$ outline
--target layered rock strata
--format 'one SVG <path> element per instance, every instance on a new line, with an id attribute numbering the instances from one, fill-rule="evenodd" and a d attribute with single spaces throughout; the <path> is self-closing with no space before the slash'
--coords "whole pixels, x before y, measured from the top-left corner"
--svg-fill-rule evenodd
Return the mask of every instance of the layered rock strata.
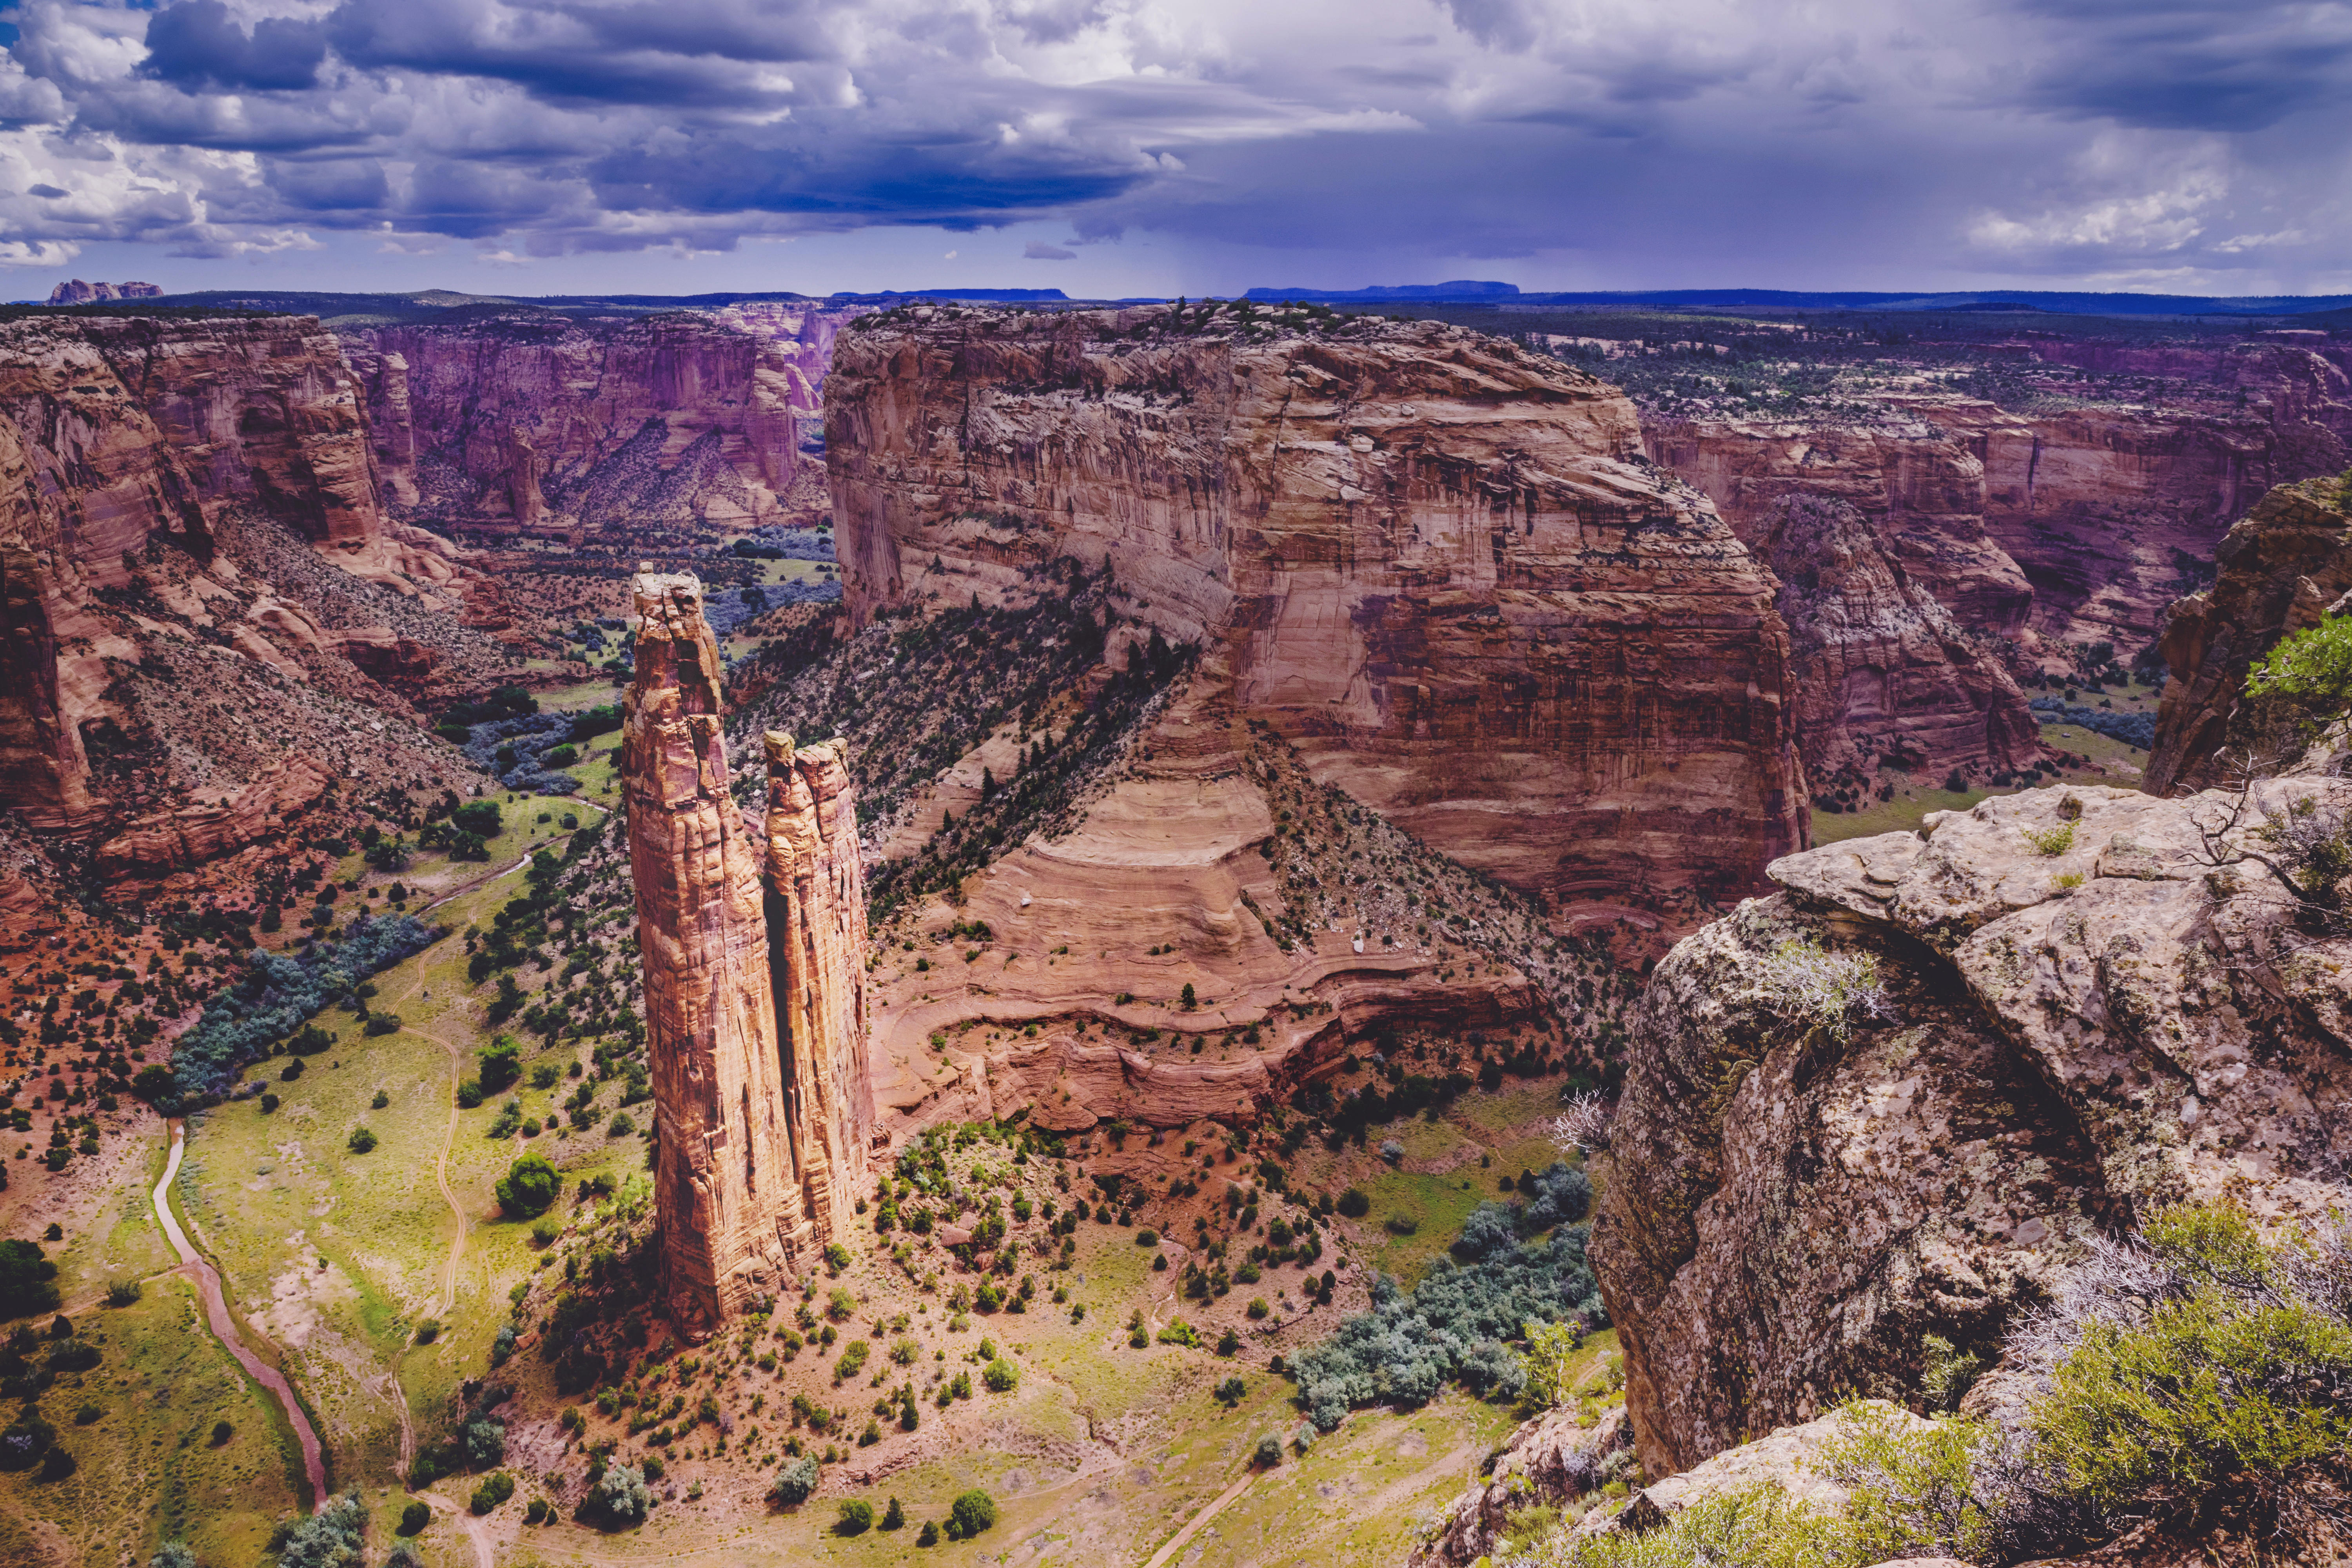
<path id="1" fill-rule="evenodd" d="M 768 772 L 765 905 L 773 987 L 786 1054 L 787 1101 L 808 1212 L 819 1225 L 819 1245 L 849 1228 L 850 1205 L 867 1175 L 876 1110 L 866 1046 L 869 1031 L 864 975 L 867 940 L 864 879 L 851 780 L 837 742 L 799 748 L 789 736 L 770 731 L 764 738 Z"/>
<path id="2" fill-rule="evenodd" d="M 1748 890 L 1771 856 L 1803 842 L 1803 790 L 1793 749 L 1786 634 L 1771 605 L 1772 584 L 1705 500 L 1644 465 L 1632 405 L 1612 388 L 1517 346 L 1433 323 L 1345 322 L 1147 308 L 1057 313 L 919 309 L 866 320 L 841 336 L 827 386 L 826 450 L 847 605 L 860 622 L 892 605 L 1001 598 L 1046 563 L 1066 555 L 1113 574 L 1135 616 L 1172 640 L 1202 642 L 1237 710 L 1296 739 L 1318 772 L 1450 855 L 1551 900 L 1682 907 Z"/>
<path id="3" fill-rule="evenodd" d="M 2217 784 L 2234 758 L 2238 770 L 2267 762 L 2273 769 L 2303 747 L 2299 714 L 2263 711 L 2265 705 L 2244 699 L 2245 683 L 2252 668 L 2287 637 L 2346 610 L 2352 589 L 2352 521 L 2340 483 L 2323 480 L 2275 489 L 2228 531 L 2216 554 L 2218 574 L 2213 585 L 2172 605 L 2160 646 L 2169 674 L 2142 788 L 2158 796 Z"/>
<path id="4" fill-rule="evenodd" d="M 641 573 L 633 585 L 637 613 L 636 671 L 625 702 L 623 759 L 654 1086 L 660 1127 L 656 1197 L 662 1229 L 664 1289 L 673 1316 L 690 1334 L 701 1334 L 779 1289 L 787 1271 L 804 1269 L 847 1223 L 850 1183 L 864 1173 L 864 1133 L 872 1118 L 864 1058 L 861 970 L 837 963 L 845 940 L 864 941 L 863 897 L 855 851 L 855 819 L 835 758 L 821 746 L 798 758 L 780 736 L 772 747 L 787 773 L 771 783 L 783 819 L 772 820 L 766 886 L 761 851 L 734 802 L 720 727 L 718 649 L 702 612 L 701 584 L 693 577 Z M 767 913 L 782 905 L 782 931 L 772 931 Z"/>
<path id="5" fill-rule="evenodd" d="M 1843 502 L 1792 493 L 1774 502 L 1748 538 L 1781 583 L 1776 605 L 1790 632 L 1799 743 L 1809 778 L 1815 782 L 1872 773 L 1879 763 L 1939 774 L 1954 766 L 1984 766 L 2001 773 L 2025 768 L 2041 755 L 2040 731 L 2023 694 L 1986 643 L 1964 630 L 1950 609 L 1914 578 L 1858 510 Z"/>
<path id="6" fill-rule="evenodd" d="M 310 318 L 171 320 L 43 317 L 0 327 L 0 793 L 37 832 L 91 837 L 145 798 L 146 776 L 130 792 L 93 774 L 92 734 L 115 750 L 148 727 L 120 700 L 127 672 L 181 665 L 188 640 L 208 640 L 278 672 L 362 695 L 383 695 L 378 679 L 421 685 L 437 653 L 358 608 L 383 589 L 403 601 L 437 597 L 459 581 L 460 568 L 412 531 L 386 522 L 377 506 L 359 391 L 327 334 Z M 256 557 L 226 545 L 244 520 L 294 542 L 303 584 L 253 574 Z M 184 793 L 224 782 L 198 767 L 175 773 Z"/>
<path id="7" fill-rule="evenodd" d="M 510 315 L 344 331 L 343 349 L 364 388 L 373 450 L 388 494 L 409 514 L 473 533 L 546 533 L 624 543 L 774 522 L 822 510 L 807 492 L 819 474 L 821 386 L 840 315 L 812 305 L 582 319 L 520 310 Z"/>
<path id="8" fill-rule="evenodd" d="M 2352 939 L 2305 936 L 2278 880 L 2242 854 L 2270 815 L 2304 808 L 2334 822 L 2352 811 L 2352 785 L 2332 779 L 2266 783 L 2248 801 L 2214 792 L 2179 802 L 2101 788 L 2046 788 L 1928 816 L 1924 831 L 1848 841 L 1783 859 L 1771 871 L 1783 889 L 1687 938 L 1659 965 L 1636 1017 L 1630 1078 L 1612 1130 L 1591 1253 L 1627 1358 L 1627 1394 L 1644 1468 L 1654 1477 L 1685 1469 L 1768 1428 L 1810 1419 L 1849 1392 L 1907 1400 L 1916 1392 L 1927 1333 L 1992 1356 L 2013 1313 L 2042 1299 L 2090 1235 L 2119 1231 L 2167 1200 L 2228 1197 L 2264 1215 L 2318 1215 L 2343 1203 L 2352 1145 Z"/>

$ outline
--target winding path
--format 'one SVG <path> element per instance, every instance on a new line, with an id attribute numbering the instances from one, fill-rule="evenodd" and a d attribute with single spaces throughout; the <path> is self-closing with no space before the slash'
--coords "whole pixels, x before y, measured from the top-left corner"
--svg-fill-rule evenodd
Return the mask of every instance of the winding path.
<path id="1" fill-rule="evenodd" d="M 314 1510 L 327 1500 L 327 1487 L 323 1451 L 317 1435 L 286 1377 L 246 1346 L 226 1308 L 221 1279 L 214 1266 L 194 1248 L 173 1212 L 167 1193 L 181 1166 L 184 1147 L 184 1122 L 175 1118 L 170 1121 L 172 1142 L 166 1169 L 152 1193 L 153 1206 L 171 1243 L 183 1260 L 180 1271 L 193 1276 L 200 1286 L 210 1330 L 247 1374 L 269 1390 L 281 1405 L 300 1447 Z"/>

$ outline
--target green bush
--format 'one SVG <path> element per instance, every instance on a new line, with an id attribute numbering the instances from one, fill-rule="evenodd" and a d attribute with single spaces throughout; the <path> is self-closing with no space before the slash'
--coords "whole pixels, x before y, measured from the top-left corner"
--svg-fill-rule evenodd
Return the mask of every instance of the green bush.
<path id="1" fill-rule="evenodd" d="M 1273 1435 L 1265 1435 L 1259 1439 L 1254 1450 L 1253 1462 L 1261 1468 L 1271 1468 L 1280 1465 L 1282 1451 L 1280 1440 Z"/>
<path id="2" fill-rule="evenodd" d="M 594 1511 L 612 1523 L 625 1525 L 642 1521 L 652 1505 L 651 1492 L 640 1469 L 625 1464 L 613 1464 L 591 1491 Z"/>
<path id="3" fill-rule="evenodd" d="M 969 1539 L 992 1527 L 996 1521 L 996 1507 L 992 1498 L 983 1490 L 974 1489 L 959 1495 L 953 1501 L 950 1510 L 950 1534 L 959 1539 Z"/>
<path id="4" fill-rule="evenodd" d="M 847 1499 L 841 1502 L 835 1529 L 842 1536 L 855 1536 L 863 1533 L 873 1527 L 876 1516 L 871 1504 L 861 1499 Z"/>
<path id="5" fill-rule="evenodd" d="M 430 1506 L 421 1500 L 408 1501 L 404 1507 L 398 1530 L 401 1534 L 413 1536 L 422 1531 L 430 1523 L 431 1512 Z"/>
<path id="6" fill-rule="evenodd" d="M 529 1218 L 537 1216 L 552 1205 L 560 1188 L 560 1176 L 545 1158 L 533 1151 L 518 1157 L 510 1165 L 508 1174 L 498 1181 L 494 1191 L 503 1211 L 511 1217 Z"/>
<path id="7" fill-rule="evenodd" d="M 456 829 L 486 839 L 497 837 L 504 830 L 499 805 L 495 801 L 480 800 L 461 805 L 450 814 L 449 821 Z"/>
<path id="8" fill-rule="evenodd" d="M 510 1498 L 515 1489 L 515 1482 L 508 1473 L 500 1471 L 485 1478 L 475 1489 L 469 1502 L 470 1510 L 477 1515 L 486 1515 Z"/>
<path id="9" fill-rule="evenodd" d="M 364 1127 L 354 1129 L 347 1140 L 347 1146 L 352 1152 L 364 1154 L 373 1151 L 378 1144 L 378 1139 L 372 1131 Z"/>
<path id="10" fill-rule="evenodd" d="M 999 1358 L 990 1362 L 982 1372 L 983 1382 L 992 1392 L 1002 1394 L 1013 1391 L 1018 1385 L 1020 1374 L 1017 1367 L 1009 1360 Z"/>
<path id="11" fill-rule="evenodd" d="M 476 1079 L 460 1081 L 456 1091 L 456 1100 L 459 1108 L 467 1110 L 478 1108 L 483 1100 L 484 1093 L 481 1084 Z"/>
<path id="12" fill-rule="evenodd" d="M 106 1304 L 110 1307 L 126 1307 L 139 1301 L 143 1292 L 143 1286 L 140 1280 L 133 1279 L 110 1280 L 105 1296 Z"/>
<path id="13" fill-rule="evenodd" d="M 794 1507 L 806 1500 L 817 1484 L 820 1473 L 817 1460 L 814 1457 L 804 1456 L 782 1466 L 767 1495 L 771 1502 L 781 1507 Z"/>
<path id="14" fill-rule="evenodd" d="M 1361 1218 L 1370 1214 L 1370 1204 L 1369 1196 L 1359 1189 L 1351 1186 L 1343 1191 L 1337 1203 L 1337 1210 L 1342 1215 L 1352 1218 Z"/>

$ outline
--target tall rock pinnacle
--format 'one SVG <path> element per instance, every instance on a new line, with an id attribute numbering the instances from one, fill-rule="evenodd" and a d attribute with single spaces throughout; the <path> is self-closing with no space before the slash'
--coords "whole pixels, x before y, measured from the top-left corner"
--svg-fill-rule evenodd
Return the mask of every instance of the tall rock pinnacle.
<path id="1" fill-rule="evenodd" d="M 623 760 L 659 1133 L 656 1202 L 661 1223 L 664 1289 L 674 1321 L 694 1337 L 773 1291 L 849 1226 L 853 1186 L 866 1175 L 873 1111 L 864 987 L 865 901 L 850 778 L 835 742 L 799 749 L 779 733 L 765 740 L 770 770 L 766 867 L 733 800 L 720 724 L 719 658 L 696 577 L 643 571 L 635 578 L 636 674 L 626 700 Z"/>
<path id="2" fill-rule="evenodd" d="M 850 777 L 837 742 L 796 748 L 791 737 L 772 731 L 764 737 L 768 765 L 768 917 L 773 983 L 787 1049 L 788 1088 L 808 1210 L 820 1245 L 847 1229 L 852 1189 L 866 1174 L 873 1100 L 867 1057 L 864 958 L 867 923 Z"/>
<path id="3" fill-rule="evenodd" d="M 732 798 L 720 725 L 718 647 L 702 614 L 702 586 L 694 576 L 641 573 L 632 584 L 638 614 L 635 679 L 626 700 L 623 758 L 654 1085 L 659 1117 L 656 1203 L 661 1222 L 664 1288 L 674 1318 L 689 1331 L 708 1328 L 777 1284 L 779 1270 L 791 1263 L 784 1238 L 803 1221 L 799 1173 L 793 1154 L 763 918 L 759 855 Z"/>

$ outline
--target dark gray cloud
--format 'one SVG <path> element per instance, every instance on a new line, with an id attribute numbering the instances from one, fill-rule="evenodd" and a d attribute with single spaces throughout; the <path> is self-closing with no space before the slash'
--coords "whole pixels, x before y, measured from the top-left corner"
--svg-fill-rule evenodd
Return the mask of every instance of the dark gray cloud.
<path id="1" fill-rule="evenodd" d="M 731 248 L 746 238 L 925 225 L 960 231 L 1046 219 L 1091 247 L 1147 231 L 1180 256 L 1265 257 L 1289 282 L 1400 279 L 1461 257 L 1526 260 L 1567 282 L 1896 282 L 1965 275 L 2288 288 L 2338 268 L 2348 221 L 2310 193 L 2341 189 L 2352 150 L 2352 4 L 2325 0 L 1312 0 L 1280 7 L 1251 0 L 168 0 L 150 10 L 99 0 L 21 0 L 0 73 L 0 262 L 55 266 L 89 243 L 135 239 L 210 256 L 299 248 L 337 229 L 373 233 L 412 253 L 454 239 L 501 256 Z M 1059 261 L 1067 247 L 1038 239 L 1025 254 Z"/>

